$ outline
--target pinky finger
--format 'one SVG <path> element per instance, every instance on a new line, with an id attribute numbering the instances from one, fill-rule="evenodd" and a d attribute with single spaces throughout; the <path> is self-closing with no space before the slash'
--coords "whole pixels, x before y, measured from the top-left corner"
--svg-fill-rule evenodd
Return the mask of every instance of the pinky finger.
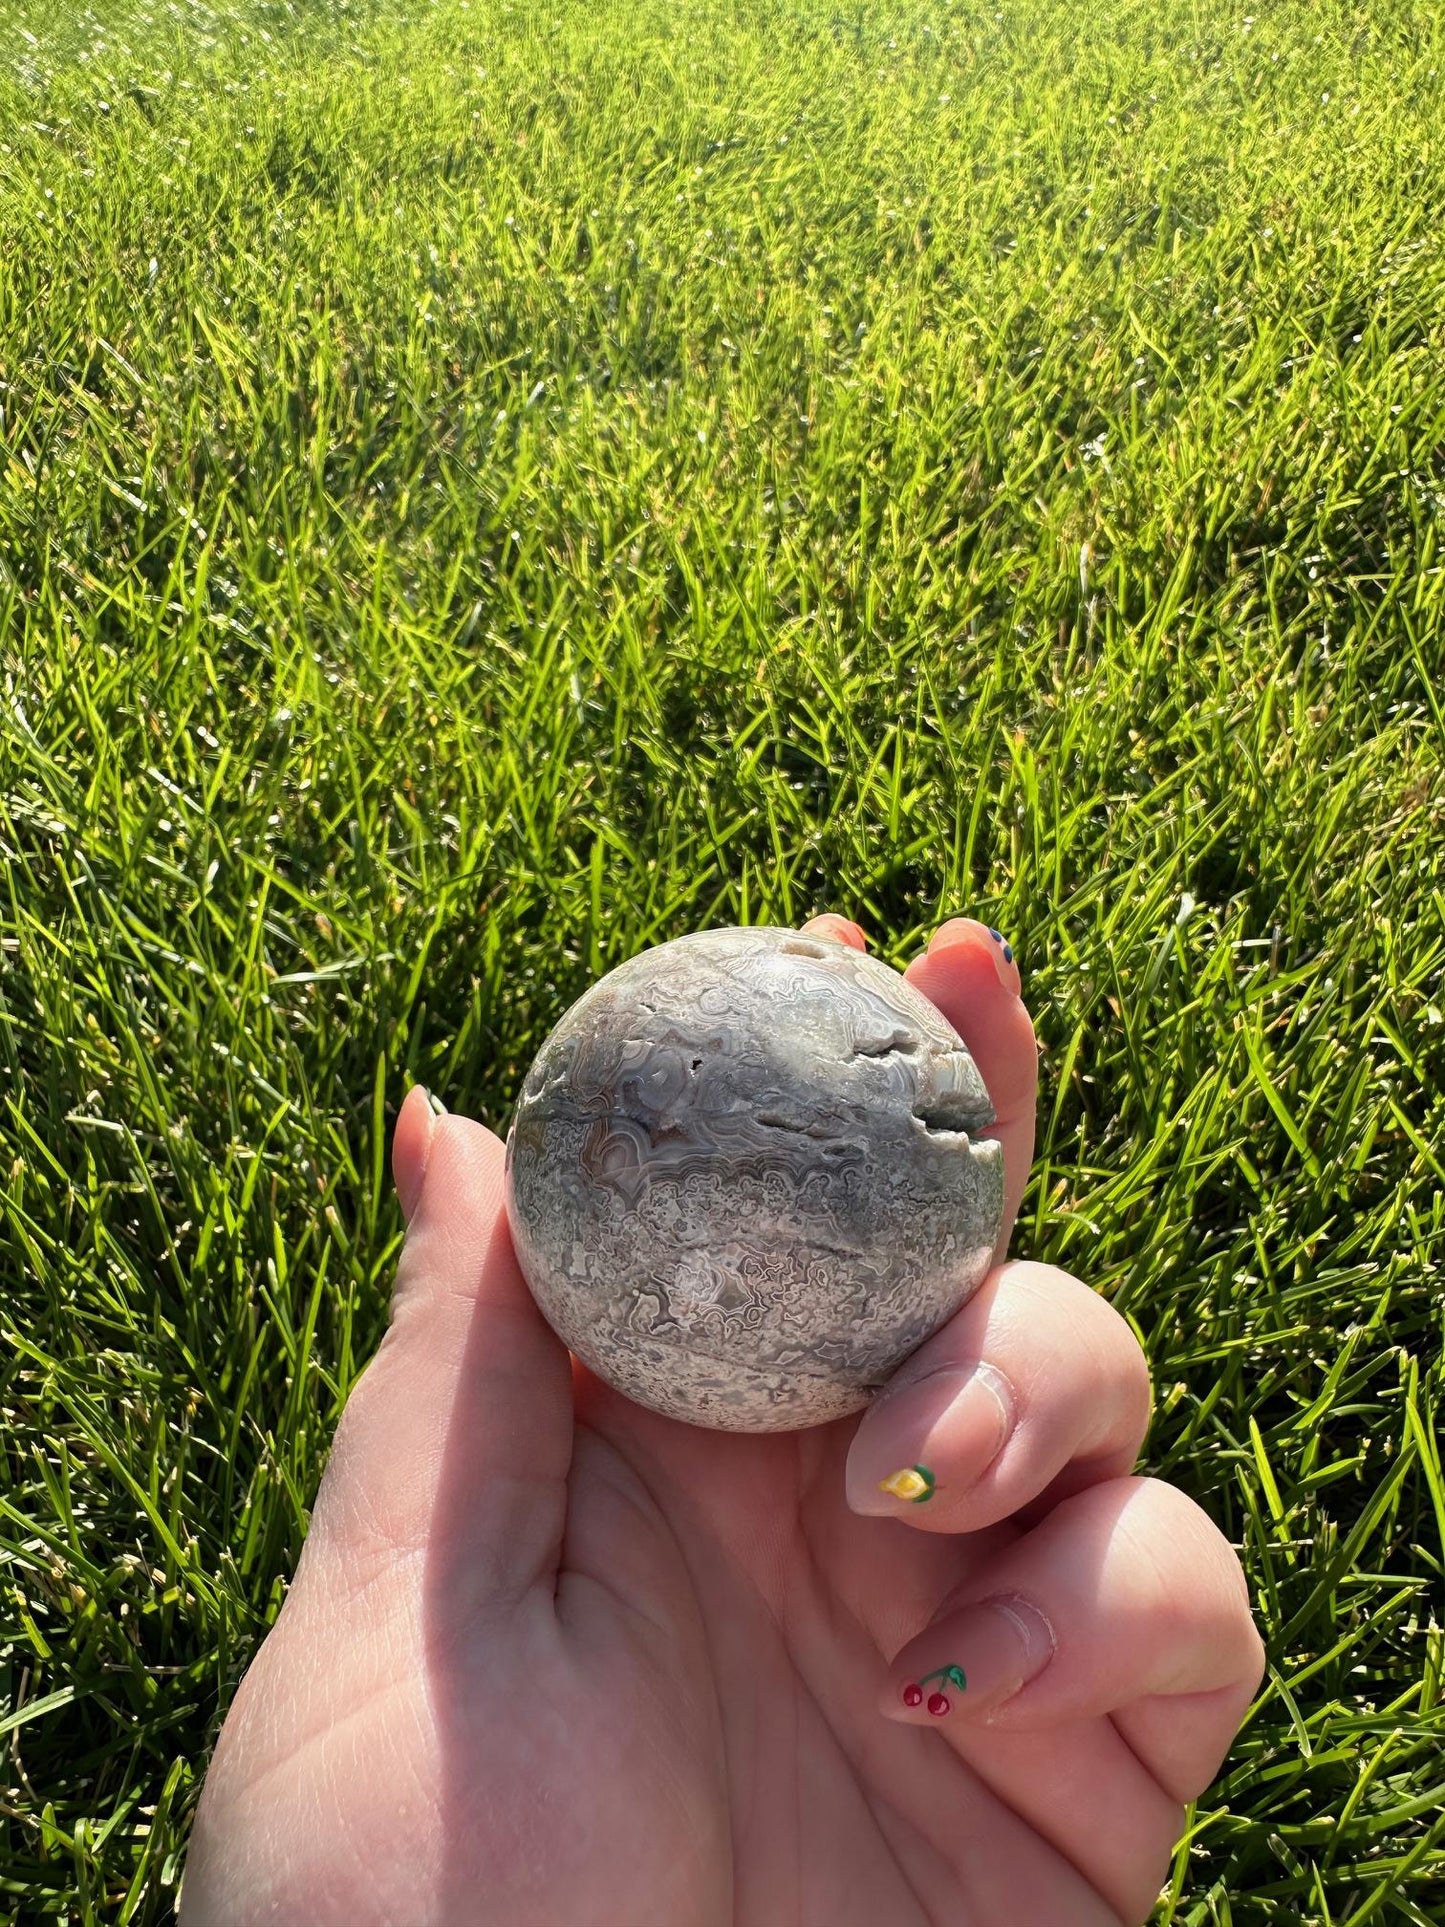
<path id="1" fill-rule="evenodd" d="M 1106 1714 L 1163 1790 L 1182 1802 L 1199 1796 L 1216 1774 L 1263 1674 L 1263 1652 L 1237 1556 L 1204 1512 L 1177 1489 L 1161 1481 L 1134 1477 L 1109 1480 L 1061 1502 L 1043 1523 L 1011 1545 L 947 1600 L 932 1624 L 896 1656 L 880 1707 L 889 1717 L 923 1725 L 986 1723 L 998 1731 L 1034 1732 Z"/>

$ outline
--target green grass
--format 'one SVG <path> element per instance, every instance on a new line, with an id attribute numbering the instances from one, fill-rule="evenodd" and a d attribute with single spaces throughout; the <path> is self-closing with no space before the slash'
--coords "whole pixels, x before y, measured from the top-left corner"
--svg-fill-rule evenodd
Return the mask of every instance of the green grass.
<path id="1" fill-rule="evenodd" d="M 852 913 L 896 963 L 951 911 L 979 913 L 1018 946 L 1045 1046 L 1040 1152 L 1015 1247 L 1078 1270 L 1137 1325 L 1160 1401 L 1144 1464 L 1195 1495 L 1242 1549 L 1271 1655 L 1269 1677 L 1221 1779 L 1193 1813 L 1158 1923 L 1428 1924 L 1445 1911 L 1441 1408 L 1445 1235 L 1445 323 L 1445 26 L 1431 5 L 1133 0 L 520 0 L 112 5 L 0 0 L 0 1440 L 0 1914 L 14 1922 L 166 1920 L 210 1741 L 292 1571 L 336 1416 L 380 1333 L 401 1224 L 384 1169 L 389 1123 L 411 1078 L 502 1129 L 531 1052 L 589 980 L 640 947 L 703 925 Z"/>

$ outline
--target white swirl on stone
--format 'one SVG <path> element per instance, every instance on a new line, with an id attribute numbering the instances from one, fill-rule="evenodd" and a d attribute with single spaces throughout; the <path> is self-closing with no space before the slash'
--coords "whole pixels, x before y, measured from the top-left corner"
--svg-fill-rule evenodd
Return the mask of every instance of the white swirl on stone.
<path id="1" fill-rule="evenodd" d="M 676 1419 L 719 1429 L 766 1432 L 801 1428 L 858 1411 L 908 1354 L 958 1310 L 985 1277 L 1002 1222 L 1003 1164 L 989 1096 L 974 1061 L 943 1015 L 893 969 L 845 944 L 777 928 L 706 930 L 642 952 L 593 985 L 552 1030 L 528 1072 L 507 1142 L 507 1209 L 517 1255 L 536 1301 L 556 1333 L 594 1372 L 635 1401 Z"/>

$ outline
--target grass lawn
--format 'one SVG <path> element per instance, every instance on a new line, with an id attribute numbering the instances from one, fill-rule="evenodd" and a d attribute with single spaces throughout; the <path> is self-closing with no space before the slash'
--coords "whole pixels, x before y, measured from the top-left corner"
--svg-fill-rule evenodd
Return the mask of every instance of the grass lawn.
<path id="1" fill-rule="evenodd" d="M 0 1670 L 0 1919 L 154 1923 L 169 1919 L 206 1754 L 236 1681 L 283 1598 L 337 1414 L 380 1334 L 401 1225 L 385 1170 L 389 1126 L 410 1079 L 501 1128 L 541 1036 L 595 974 L 691 927 L 845 911 L 900 965 L 942 916 L 967 908 L 1013 939 L 1045 1042 L 1039 1156 L 1014 1247 L 1079 1271 L 1136 1324 L 1159 1397 L 1144 1466 L 1193 1493 L 1243 1551 L 1272 1665 L 1222 1778 L 1193 1811 L 1157 1923 L 1437 1924 L 1445 1911 L 1445 1495 L 1440 1452 L 1445 1234 L 1445 24 L 1434 5 L 1132 0 L 145 0 L 0 0 Z"/>

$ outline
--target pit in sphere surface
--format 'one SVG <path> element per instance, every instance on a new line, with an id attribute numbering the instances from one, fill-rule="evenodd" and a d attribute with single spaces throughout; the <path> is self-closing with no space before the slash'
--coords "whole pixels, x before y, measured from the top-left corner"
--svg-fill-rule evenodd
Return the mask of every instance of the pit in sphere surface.
<path id="1" fill-rule="evenodd" d="M 635 1401 L 675 1418 L 720 1429 L 764 1432 L 799 1428 L 858 1411 L 908 1354 L 964 1303 L 986 1274 L 1002 1222 L 1003 1166 L 1000 1144 L 976 1135 L 994 1122 L 991 1101 L 973 1059 L 944 1017 L 893 969 L 845 944 L 772 927 L 699 932 L 641 953 L 593 985 L 551 1032 L 527 1075 L 507 1145 L 507 1206 L 515 1247 L 532 1292 L 553 1329 L 592 1370 Z"/>

